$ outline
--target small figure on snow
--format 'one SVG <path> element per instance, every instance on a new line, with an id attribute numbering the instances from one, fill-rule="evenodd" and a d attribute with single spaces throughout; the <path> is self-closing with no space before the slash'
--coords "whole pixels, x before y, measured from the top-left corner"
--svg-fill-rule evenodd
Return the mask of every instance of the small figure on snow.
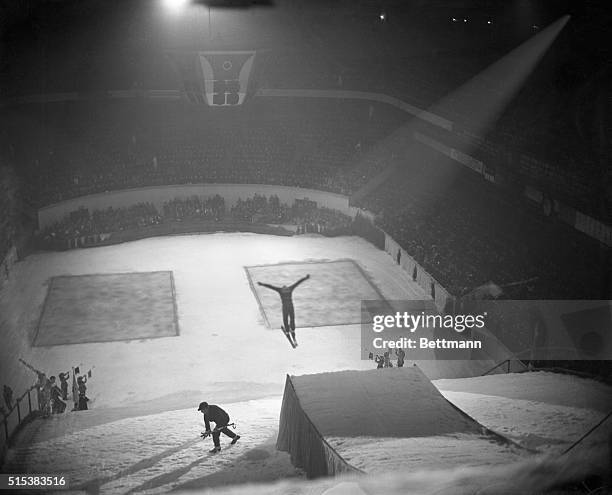
<path id="1" fill-rule="evenodd" d="M 42 382 L 42 385 L 39 385 L 39 400 L 39 407 L 41 411 L 44 418 L 49 418 L 51 413 L 51 389 L 52 387 L 51 382 L 44 373 L 39 375 L 39 384 Z"/>
<path id="2" fill-rule="evenodd" d="M 384 363 L 384 368 L 388 368 L 393 367 L 393 365 L 390 358 L 390 354 L 389 351 L 387 351 L 385 352 L 384 353 L 383 359 Z"/>
<path id="3" fill-rule="evenodd" d="M 62 395 L 62 391 L 56 384 L 56 377 L 52 375 L 49 379 L 51 387 L 50 390 L 50 399 L 51 409 L 53 414 L 59 414 L 64 412 L 66 408 L 66 404 L 61 400 Z"/>
<path id="4" fill-rule="evenodd" d="M 220 433 L 224 433 L 228 437 L 232 438 L 231 444 L 234 445 L 241 437 L 230 430 L 227 427 L 230 421 L 230 418 L 226 411 L 216 405 L 210 405 L 206 402 L 201 402 L 197 410 L 203 413 L 206 431 L 201 434 L 202 438 L 212 435 L 214 447 L 209 453 L 216 453 L 221 451 L 220 442 Z M 210 424 L 211 421 L 215 423 L 215 428 L 211 431 Z"/>
<path id="5" fill-rule="evenodd" d="M 68 382 L 69 376 L 70 378 L 69 372 L 62 372 L 58 375 L 60 382 L 60 386 L 62 394 L 62 398 L 64 401 L 68 400 Z"/>
<path id="6" fill-rule="evenodd" d="M 297 347 L 297 343 L 295 335 L 295 315 L 292 294 L 296 287 L 311 277 L 308 273 L 306 276 L 300 279 L 292 285 L 289 286 L 285 285 L 279 287 L 269 284 L 258 282 L 258 285 L 277 291 L 281 299 L 283 322 L 283 328 L 286 333 L 291 336 L 293 345 Z"/>
<path id="7" fill-rule="evenodd" d="M 87 387 L 86 388 L 87 378 L 83 376 L 79 376 L 77 379 L 78 395 L 78 406 L 77 410 L 88 410 L 88 404 L 89 399 L 86 395 Z"/>
<path id="8" fill-rule="evenodd" d="M 404 366 L 405 356 L 405 352 L 403 349 L 399 348 L 400 349 L 396 349 L 395 351 L 397 358 L 397 367 L 402 367 Z"/>
<path id="9" fill-rule="evenodd" d="M 28 368 L 37 374 L 37 382 L 34 384 L 37 388 L 37 399 L 39 410 L 43 413 L 43 417 L 47 417 L 50 415 L 48 414 L 50 395 L 46 392 L 50 392 L 50 388 L 48 385 L 49 381 L 45 373 L 35 368 L 24 360 L 20 358 L 18 360 Z"/>

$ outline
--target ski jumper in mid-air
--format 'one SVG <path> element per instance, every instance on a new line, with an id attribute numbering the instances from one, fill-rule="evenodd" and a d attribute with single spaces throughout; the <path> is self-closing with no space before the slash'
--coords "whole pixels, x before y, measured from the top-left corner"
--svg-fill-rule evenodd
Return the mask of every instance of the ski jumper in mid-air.
<path id="1" fill-rule="evenodd" d="M 258 285 L 274 290 L 280 295 L 282 307 L 283 327 L 285 333 L 290 334 L 293 340 L 292 345 L 297 346 L 295 335 L 295 314 L 292 296 L 294 289 L 303 282 L 310 278 L 309 274 L 300 279 L 292 285 L 288 286 L 284 285 L 280 287 L 260 282 L 258 282 Z"/>

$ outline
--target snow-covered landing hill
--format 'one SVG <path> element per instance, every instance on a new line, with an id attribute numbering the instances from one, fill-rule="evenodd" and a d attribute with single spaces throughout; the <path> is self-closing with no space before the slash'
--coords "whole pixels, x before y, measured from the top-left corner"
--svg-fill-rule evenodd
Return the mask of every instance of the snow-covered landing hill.
<path id="1" fill-rule="evenodd" d="M 461 447 L 465 465 L 451 467 L 443 465 L 426 468 L 399 469 L 347 481 L 339 478 L 306 482 L 302 473 L 291 465 L 289 457 L 275 449 L 281 398 L 275 397 L 224 405 L 237 425 L 241 440 L 215 457 L 207 454 L 212 442 L 199 440 L 199 432 L 203 429 L 201 414 L 191 408 L 118 419 L 114 409 L 102 409 L 68 414 L 48 420 L 39 420 L 28 426 L 21 436 L 23 446 L 10 450 L 4 472 L 64 472 L 69 476 L 72 486 L 100 493 L 163 493 L 173 489 L 198 488 L 197 494 L 210 489 L 216 493 L 262 494 L 323 494 L 333 495 L 349 493 L 422 494 L 526 493 L 545 489 L 563 481 L 580 479 L 589 473 L 605 473 L 609 466 L 606 438 L 612 431 L 611 420 L 566 455 L 559 454 L 605 416 L 604 410 L 612 393 L 610 387 L 597 382 L 565 375 L 529 373 L 454 380 L 442 380 L 434 382 L 446 397 L 482 424 L 524 445 L 538 448 L 542 453 L 512 462 L 469 467 L 472 457 L 468 443 Z M 531 396 L 539 387 L 542 391 L 541 401 Z M 222 436 L 222 445 L 228 445 L 228 439 Z"/>
<path id="2" fill-rule="evenodd" d="M 212 439 L 202 440 L 199 433 L 204 430 L 201 413 L 192 408 L 115 420 L 112 408 L 75 412 L 45 420 L 37 420 L 20 435 L 29 437 L 29 445 L 9 450 L 4 471 L 15 473 L 61 473 L 67 476 L 71 487 L 106 494 L 138 492 L 163 493 L 175 488 L 187 487 L 194 483 L 210 485 L 273 480 L 301 476 L 301 472 L 292 466 L 287 455 L 276 451 L 275 446 L 281 400 L 277 397 L 226 405 L 226 409 L 237 424 L 236 432 L 242 436 L 236 445 L 229 447 L 229 439 L 221 435 L 222 449 L 220 454 L 212 455 L 208 452 L 212 445 Z M 66 427 L 61 423 L 68 423 L 70 431 L 58 436 L 55 432 Z M 105 416 L 111 420 L 105 423 Z"/>

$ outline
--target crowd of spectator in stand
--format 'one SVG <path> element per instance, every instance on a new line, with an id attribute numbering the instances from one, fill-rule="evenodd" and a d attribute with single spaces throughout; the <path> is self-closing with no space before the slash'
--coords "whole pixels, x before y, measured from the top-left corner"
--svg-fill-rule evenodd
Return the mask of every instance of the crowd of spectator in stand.
<path id="1" fill-rule="evenodd" d="M 434 167 L 455 167 L 448 163 L 441 163 L 438 156 L 421 154 L 424 162 L 397 173 L 374 194 L 363 200 L 362 205 L 377 215 L 377 225 L 394 238 L 406 252 L 452 294 L 460 296 L 481 285 L 492 281 L 504 288 L 507 297 L 522 298 L 600 298 L 600 248 L 598 243 L 559 223 L 541 218 L 522 203 L 468 172 L 463 173 L 445 190 L 429 179 Z M 240 199 L 228 210 L 222 197 L 175 199 L 165 203 L 159 212 L 153 204 L 140 204 L 125 208 L 110 208 L 99 211 L 78 210 L 40 234 L 43 238 L 68 239 L 84 235 L 132 229 L 189 219 L 297 225 L 297 233 L 348 233 L 352 219 L 331 209 L 283 205 L 276 196 L 256 195 L 252 198 Z M 443 172 L 457 175 L 456 168 Z"/>
<path id="2" fill-rule="evenodd" d="M 322 234 L 329 234 L 340 232 L 346 233 L 352 222 L 350 217 L 340 212 L 326 208 L 320 208 L 315 205 L 308 207 L 282 204 L 276 195 L 268 196 L 256 194 L 253 198 L 240 199 L 228 210 L 222 197 L 218 195 L 208 198 L 194 196 L 186 198 L 178 198 L 165 202 L 160 213 L 152 203 L 139 203 L 133 206 L 90 211 L 84 208 L 72 212 L 63 219 L 40 232 L 39 237 L 44 240 L 67 240 L 79 237 L 110 233 L 132 229 L 137 229 L 170 222 L 181 222 L 187 220 L 218 221 L 233 221 L 254 223 L 298 225 L 298 233 L 314 232 Z"/>
<path id="3" fill-rule="evenodd" d="M 352 225 L 352 218 L 337 211 L 329 208 L 321 207 L 322 208 L 308 209 L 296 212 L 296 222 L 298 226 L 297 234 L 316 233 L 330 233 L 334 232 L 339 234 L 343 233 L 345 234 L 349 232 Z"/>
<path id="4" fill-rule="evenodd" d="M 379 188 L 356 205 L 376 213 L 378 225 L 387 232 L 448 291 L 459 296 L 490 280 L 506 288 L 506 293 L 520 297 L 602 297 L 598 287 L 603 253 L 596 242 L 553 220 L 538 219 L 539 214 L 526 209 L 523 200 L 513 198 L 455 163 L 441 165 L 440 155 L 431 158 L 432 149 L 419 154 L 418 159 L 371 153 L 374 145 L 404 122 L 394 109 L 381 116 L 382 108 L 367 102 L 336 102 L 331 110 L 312 104 L 284 108 L 281 104 L 253 102 L 240 119 L 218 111 L 213 115 L 175 104 L 144 105 L 121 101 L 91 121 L 85 108 L 75 107 L 66 115 L 59 116 L 54 142 L 40 142 L 22 156 L 15 152 L 14 161 L 31 163 L 25 168 L 32 177 L 26 183 L 39 185 L 36 195 L 44 204 L 86 194 L 135 187 L 191 183 L 260 183 L 311 188 L 346 194 L 352 193 L 395 160 L 402 168 Z M 41 234 L 53 239 L 67 239 L 94 233 L 135 229 L 170 221 L 199 218 L 217 221 L 231 219 L 251 222 L 284 223 L 289 217 L 298 227 L 298 233 L 327 232 L 346 221 L 320 209 L 301 213 L 255 197 L 238 202 L 229 212 L 221 202 L 206 204 L 200 199 L 166 205 L 159 211 L 150 203 L 93 212 L 79 211 Z M 449 187 L 437 178 L 442 176 L 462 177 Z M 448 168 L 444 174 L 431 174 L 436 167 Z M 122 126 L 109 125 L 121 116 Z M 75 150 L 72 139 L 84 144 Z M 50 150 L 41 155 L 39 149 Z"/>
<path id="5" fill-rule="evenodd" d="M 231 218 L 242 221 L 277 224 L 290 223 L 293 217 L 291 207 L 280 202 L 278 196 L 274 195 L 267 197 L 263 195 L 255 194 L 252 198 L 248 198 L 243 201 L 240 197 L 232 207 L 230 211 Z"/>
<path id="6" fill-rule="evenodd" d="M 334 105 L 315 105 L 311 102 L 289 106 L 254 101 L 237 116 L 230 112 L 201 111 L 200 107 L 160 102 L 151 105 L 120 100 L 89 114 L 87 106 L 70 108 L 51 108 L 54 131 L 52 136 L 35 128 L 27 130 L 27 144 L 23 134 L 1 136 L 0 150 L 20 166 L 34 203 L 41 206 L 84 195 L 120 189 L 173 184 L 202 183 L 259 183 L 306 187 L 348 194 L 353 190 L 349 171 L 357 157 L 407 119 L 401 111 L 388 110 L 384 116 L 374 111 L 371 103 L 339 102 Z"/>
<path id="7" fill-rule="evenodd" d="M 407 170 L 399 171 L 374 194 L 365 199 L 362 205 L 377 215 L 377 224 L 390 235 L 451 294 L 461 296 L 484 284 L 492 281 L 502 287 L 506 297 L 528 299 L 579 298 L 590 299 L 602 297 L 602 251 L 606 249 L 597 242 L 561 222 L 542 217 L 521 199 L 504 192 L 471 172 L 458 170 L 450 161 L 442 159 L 432 151 L 424 150 L 420 155 L 423 163 L 410 165 Z M 436 176 L 436 170 L 455 179 L 444 188 L 430 178 Z"/>
<path id="8" fill-rule="evenodd" d="M 196 196 L 184 199 L 178 198 L 164 203 L 162 207 L 162 217 L 159 217 L 160 220 L 181 221 L 187 218 L 191 219 L 195 218 L 218 221 L 223 219 L 225 212 L 225 204 L 223 199 L 219 194 L 211 198 L 203 198 Z"/>
<path id="9" fill-rule="evenodd" d="M 125 208 L 115 208 L 109 207 L 102 210 L 94 210 L 91 214 L 87 208 L 80 208 L 70 213 L 65 218 L 54 224 L 52 228 L 46 230 L 43 236 L 52 239 L 68 239 L 100 233 L 120 231 L 159 224 L 162 219 L 153 205 L 149 203 L 139 203 Z"/>

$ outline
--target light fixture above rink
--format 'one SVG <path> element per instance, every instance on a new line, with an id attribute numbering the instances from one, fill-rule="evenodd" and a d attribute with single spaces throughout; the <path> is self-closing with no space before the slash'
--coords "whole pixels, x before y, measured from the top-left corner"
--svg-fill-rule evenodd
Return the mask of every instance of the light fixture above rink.
<path id="1" fill-rule="evenodd" d="M 179 13 L 183 11 L 190 2 L 190 0 L 162 0 L 163 6 L 170 12 L 175 13 Z"/>

